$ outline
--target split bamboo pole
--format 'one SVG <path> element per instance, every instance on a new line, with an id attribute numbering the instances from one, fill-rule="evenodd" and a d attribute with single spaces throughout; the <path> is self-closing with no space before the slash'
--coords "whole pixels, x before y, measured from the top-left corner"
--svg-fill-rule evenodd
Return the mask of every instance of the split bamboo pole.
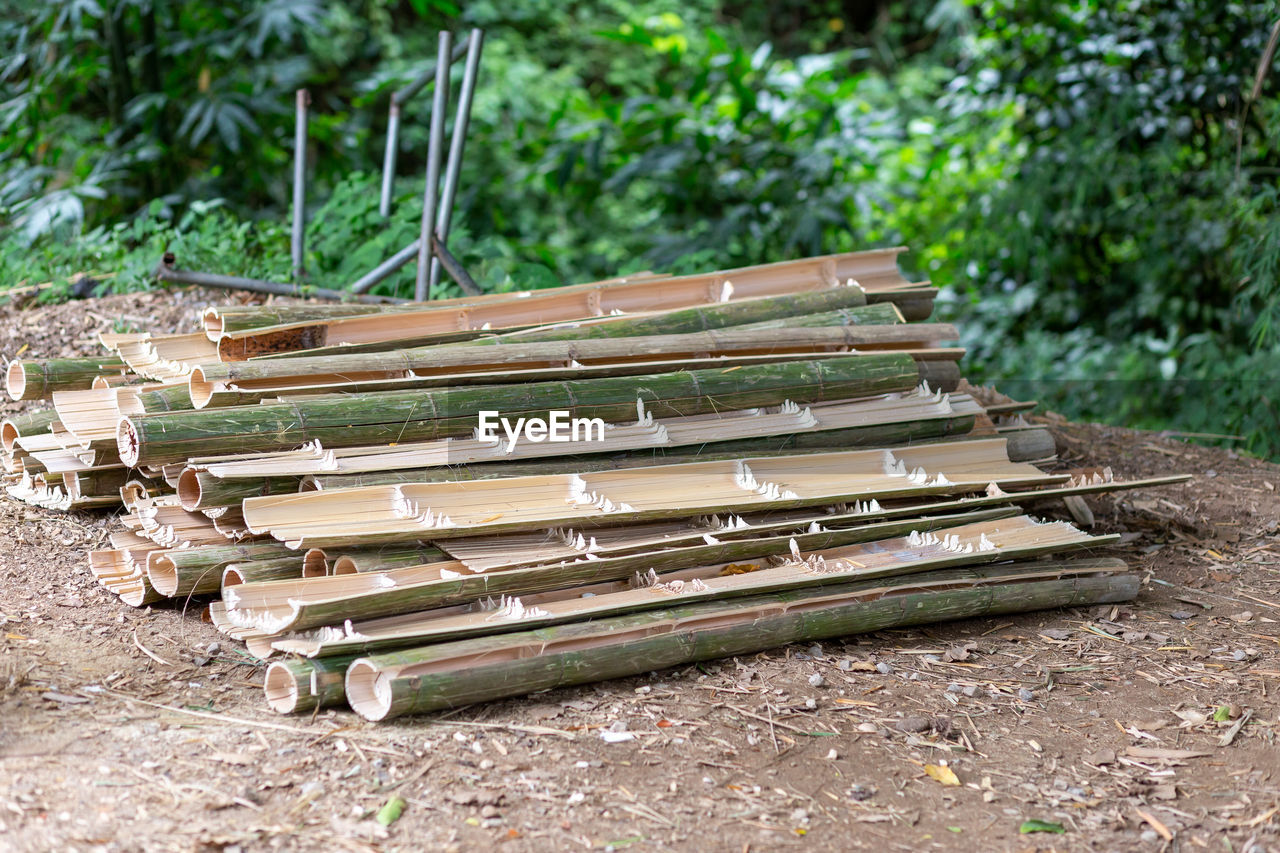
<path id="1" fill-rule="evenodd" d="M 186 468 L 178 479 L 177 494 L 182 507 L 190 512 L 219 507 L 238 507 L 245 498 L 274 494 L 298 492 L 302 479 L 298 477 L 268 477 L 229 479 L 221 479 L 203 471 Z"/>
<path id="2" fill-rule="evenodd" d="M 903 322 L 901 315 L 891 303 L 868 307 L 866 293 L 857 285 L 818 291 L 698 306 L 645 316 L 614 316 L 508 333 L 500 336 L 481 338 L 464 345 L 485 345 L 503 341 L 524 342 L 694 333 L 729 327 L 741 327 L 764 321 L 785 325 L 801 325 L 800 319 L 816 316 L 828 317 L 828 321 L 817 325 L 866 324 L 891 324 Z M 848 312 L 840 317 L 844 323 L 829 317 L 840 311 Z"/>
<path id="3" fill-rule="evenodd" d="M 893 300 L 929 298 L 933 289 L 909 284 L 896 269 L 897 249 L 799 260 L 678 278 L 650 278 L 504 294 L 498 298 L 475 297 L 443 306 L 424 307 L 422 311 L 366 315 L 256 329 L 223 336 L 217 345 L 221 360 L 241 360 L 260 355 L 343 344 L 365 344 L 468 329 L 506 329 L 610 315 L 616 311 L 627 313 L 663 311 L 749 298 L 836 288 L 851 278 L 859 283 L 872 301 L 872 293 L 884 294 Z"/>
<path id="4" fill-rule="evenodd" d="M 92 387 L 94 379 L 104 374 L 122 374 L 127 369 L 124 361 L 116 357 L 104 355 L 92 357 L 38 360 L 14 360 L 10 362 L 6 376 L 6 389 L 13 400 L 18 401 L 50 398 L 53 392 L 63 390 L 86 390 Z"/>
<path id="5" fill-rule="evenodd" d="M 304 561 L 302 555 L 295 553 L 288 556 L 259 560 L 228 563 L 223 570 L 221 578 L 221 588 L 252 582 L 297 578 L 303 577 Z"/>
<path id="6" fill-rule="evenodd" d="M 858 353 L 888 349 L 930 349 L 958 335 L 950 324 L 912 324 L 883 326 L 740 330 L 732 327 L 705 332 L 641 337 L 523 342 L 505 338 L 490 338 L 482 345 L 413 348 L 386 352 L 323 357 L 203 364 L 192 371 L 188 395 L 198 406 L 214 392 L 233 386 L 239 390 L 255 390 L 254 383 L 268 381 L 278 386 L 283 379 L 298 385 L 395 379 L 498 371 L 516 367 L 521 368 L 590 365 L 608 363 L 750 354 L 769 355 L 793 352 L 807 353 L 854 348 Z"/>
<path id="7" fill-rule="evenodd" d="M 348 656 L 311 660 L 298 660 L 276 661 L 268 666 L 265 677 L 264 689 L 268 707 L 280 713 L 299 713 L 341 704 L 345 701 L 345 688 L 344 684 L 346 669 L 356 657 Z"/>
<path id="8" fill-rule="evenodd" d="M 237 626 L 274 634 L 341 623 L 345 619 L 368 619 L 465 603 L 499 595 L 522 595 L 628 577 L 651 568 L 667 570 L 705 564 L 738 562 L 734 555 L 761 548 L 759 543 L 720 542 L 698 549 L 673 549 L 666 555 L 643 554 L 593 560 L 587 559 L 493 572 L 472 573 L 460 562 L 411 567 L 374 576 L 362 575 L 310 579 L 296 583 L 249 584 L 224 590 L 228 620 Z M 793 573 L 779 582 L 784 586 L 835 582 L 837 571 L 862 577 L 901 574 L 943 567 L 980 564 L 1006 559 L 1028 559 L 1044 554 L 1090 547 L 1114 541 L 1116 537 L 1092 537 L 1063 522 L 1038 525 L 1023 516 L 967 524 L 957 517 L 881 522 L 835 532 L 845 546 L 815 552 L 817 556 L 831 561 L 830 571 Z M 912 536 L 884 539 L 921 528 L 944 529 L 955 536 L 959 549 L 951 547 L 952 539 L 918 543 Z M 781 537 L 780 545 L 790 552 L 790 537 Z M 832 531 L 821 531 L 812 541 L 831 541 L 821 538 Z M 803 548 L 808 540 L 797 538 L 797 547 Z"/>
<path id="9" fill-rule="evenodd" d="M 923 590 L 860 587 L 781 594 L 699 604 L 518 633 L 477 638 L 361 658 L 350 664 L 345 683 L 346 699 L 361 716 L 376 721 L 582 683 L 639 674 L 714 658 L 752 653 L 793 642 L 804 642 L 899 627 L 1040 609 L 1124 601 L 1137 595 L 1140 581 L 1134 574 L 1083 575 L 1059 579 L 1001 582 L 1000 569 L 978 572 L 967 586 L 957 577 L 953 586 Z"/>
<path id="10" fill-rule="evenodd" d="M 910 356 L 885 353 L 861 357 L 765 365 L 733 371 L 717 370 L 545 383 L 329 397 L 278 404 L 123 417 L 117 431 L 120 459 L 131 467 L 166 464 L 202 454 L 284 450 L 317 440 L 326 448 L 426 440 L 473 433 L 479 412 L 490 409 L 508 414 L 564 410 L 570 417 L 621 420 L 635 413 L 638 399 L 657 418 L 781 404 L 787 399 L 799 404 L 909 390 L 918 382 L 919 370 Z"/>
<path id="11" fill-rule="evenodd" d="M 51 425 L 59 419 L 55 410 L 50 409 L 15 415 L 5 418 L 0 426 L 0 439 L 5 453 L 13 453 L 18 439 L 49 432 Z"/>
<path id="12" fill-rule="evenodd" d="M 217 593 L 221 588 L 223 570 L 232 563 L 279 558 L 294 552 L 276 543 L 266 542 L 240 545 L 213 545 L 201 547 L 169 549 L 153 551 L 147 557 L 147 577 L 156 592 L 165 597 L 176 597 L 197 594 Z M 301 556 L 297 555 L 298 574 L 301 575 Z"/>

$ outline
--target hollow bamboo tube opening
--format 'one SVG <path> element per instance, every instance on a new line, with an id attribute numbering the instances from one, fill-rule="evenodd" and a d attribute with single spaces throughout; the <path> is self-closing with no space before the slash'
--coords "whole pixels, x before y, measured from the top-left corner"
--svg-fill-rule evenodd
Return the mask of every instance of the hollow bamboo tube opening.
<path id="1" fill-rule="evenodd" d="M 199 508 L 202 497 L 202 488 L 196 470 L 187 467 L 180 475 L 177 486 L 177 493 L 181 507 L 188 512 L 194 512 Z"/>
<path id="2" fill-rule="evenodd" d="M 299 682 L 299 677 L 287 661 L 277 661 L 267 667 L 264 686 L 265 697 L 269 707 L 278 713 L 287 714 L 302 710 L 303 689 Z"/>
<path id="3" fill-rule="evenodd" d="M 358 569 L 354 560 L 349 556 L 344 555 L 335 561 L 333 567 L 333 575 L 345 575 L 358 573 Z"/>
<path id="4" fill-rule="evenodd" d="M 199 366 L 192 371 L 188 381 L 188 393 L 195 409 L 203 409 L 211 401 L 216 387 L 215 383 L 207 381 L 203 371 Z"/>
<path id="5" fill-rule="evenodd" d="M 221 583 L 223 589 L 232 586 L 239 585 L 245 583 L 245 578 L 237 566 L 229 566 L 224 570 Z"/>
<path id="6" fill-rule="evenodd" d="M 9 419 L 5 419 L 0 426 L 0 445 L 2 445 L 5 452 L 12 453 L 19 437 L 19 432 L 17 426 Z"/>
<path id="7" fill-rule="evenodd" d="M 377 667 L 366 659 L 360 659 L 353 662 L 348 668 L 345 680 L 345 685 L 347 700 L 353 710 L 366 719 L 376 721 L 384 719 L 391 710 L 392 694 L 389 678 L 380 677 Z"/>
<path id="8" fill-rule="evenodd" d="M 162 596 L 171 597 L 177 594 L 179 583 L 177 568 L 175 563 L 159 552 L 154 552 L 148 556 L 146 573 L 149 581 L 154 589 Z"/>
<path id="9" fill-rule="evenodd" d="M 6 376 L 6 389 L 13 400 L 22 400 L 26 389 L 27 379 L 25 367 L 22 362 L 15 360 L 9 364 Z"/>
<path id="10" fill-rule="evenodd" d="M 327 575 L 329 567 L 326 552 L 319 548 L 313 548 L 304 553 L 302 576 L 306 578 L 311 577 L 322 577 Z"/>
<path id="11" fill-rule="evenodd" d="M 129 467 L 137 467 L 140 457 L 140 441 L 137 428 L 128 417 L 122 417 L 117 426 L 117 449 L 122 462 Z"/>

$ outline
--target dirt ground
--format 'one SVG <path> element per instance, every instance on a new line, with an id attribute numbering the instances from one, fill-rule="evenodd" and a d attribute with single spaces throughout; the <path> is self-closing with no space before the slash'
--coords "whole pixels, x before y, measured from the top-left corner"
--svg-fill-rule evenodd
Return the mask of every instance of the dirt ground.
<path id="1" fill-rule="evenodd" d="M 1109 463 L 1121 477 L 1193 472 L 1192 484 L 1090 500 L 1098 532 L 1120 532 L 1123 543 L 1105 552 L 1123 557 L 1147 576 L 1142 595 L 1132 604 L 959 622 L 829 641 L 374 726 L 343 710 L 293 720 L 269 713 L 261 697 L 262 668 L 198 618 L 197 606 L 131 610 L 95 586 L 87 570 L 87 551 L 104 545 L 110 514 L 58 514 L 0 500 L 0 850 L 650 850 L 1189 850 L 1280 850 L 1280 493 L 1280 467 L 1146 433 L 1056 422 L 1065 467 Z M 172 327 L 210 294 L 131 295 L 36 309 L 0 308 L 0 352 L 11 358 L 20 339 L 39 357 L 92 351 L 92 332 L 125 324 Z M 393 795 L 407 800 L 401 819 L 385 829 L 371 817 Z M 1028 820 L 1060 825 L 1063 832 L 1021 833 Z M 925 772 L 945 764 L 960 784 L 947 785 Z M 634 739 L 606 743 L 600 733 L 624 728 Z M 1035 508 L 1041 514 L 1066 518 L 1059 503 Z"/>

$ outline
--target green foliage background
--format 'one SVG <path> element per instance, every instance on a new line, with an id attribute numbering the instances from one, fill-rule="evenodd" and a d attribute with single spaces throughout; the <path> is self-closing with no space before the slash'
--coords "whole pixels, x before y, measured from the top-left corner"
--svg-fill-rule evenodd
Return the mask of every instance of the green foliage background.
<path id="1" fill-rule="evenodd" d="M 1235 448 L 1280 458 L 1280 62 L 1266 50 L 1278 12 L 1273 2 L 1022 0 L 785 0 L 764 5 L 726 0 L 557 2 L 553 0 L 232 0 L 198 4 L 153 0 L 0 0 L 0 255 L 5 285 L 64 280 L 78 272 L 114 273 L 109 288 L 151 287 L 148 273 L 165 247 L 186 267 L 285 280 L 293 90 L 304 85 L 313 95 L 307 268 L 313 283 L 341 288 L 415 236 L 430 97 L 421 94 L 406 111 L 394 216 L 386 222 L 377 213 L 378 178 L 389 94 L 433 61 L 437 29 L 485 28 L 486 47 L 451 244 L 484 288 L 542 287 L 648 268 L 682 272 L 904 242 L 910 271 L 946 287 L 940 311 L 963 324 L 970 374 L 1074 416 L 1192 432 L 1239 435 Z M 380 288 L 407 294 L 411 270 Z"/>

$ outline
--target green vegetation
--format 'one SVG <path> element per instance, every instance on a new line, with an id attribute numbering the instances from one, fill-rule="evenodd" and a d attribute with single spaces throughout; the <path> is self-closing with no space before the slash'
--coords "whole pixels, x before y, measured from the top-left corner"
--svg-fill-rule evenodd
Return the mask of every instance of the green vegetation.
<path id="1" fill-rule="evenodd" d="M 64 280 L 82 270 L 114 274 L 106 288 L 153 287 L 148 274 L 165 247 L 190 268 L 286 280 L 293 89 L 306 85 L 313 99 L 308 269 L 314 284 L 340 288 L 416 236 L 430 96 L 420 94 L 406 110 L 394 217 L 386 223 L 376 210 L 389 93 L 433 61 L 438 27 L 486 29 L 486 48 L 451 245 L 484 288 L 543 287 L 645 268 L 687 271 L 902 242 L 913 272 L 947 287 L 942 310 L 965 329 L 970 373 L 1071 415 L 1181 431 L 1240 435 L 1233 448 L 1280 457 L 1280 75 L 1267 46 L 1277 14 L 1273 2 L 974 0 L 785 0 L 765 5 L 730 0 L 467 3 L 444 0 L 225 0 L 221 3 L 171 4 L 153 0 L 0 1 L 0 259 L 8 284 Z M 410 292 L 411 269 L 378 289 Z"/>

